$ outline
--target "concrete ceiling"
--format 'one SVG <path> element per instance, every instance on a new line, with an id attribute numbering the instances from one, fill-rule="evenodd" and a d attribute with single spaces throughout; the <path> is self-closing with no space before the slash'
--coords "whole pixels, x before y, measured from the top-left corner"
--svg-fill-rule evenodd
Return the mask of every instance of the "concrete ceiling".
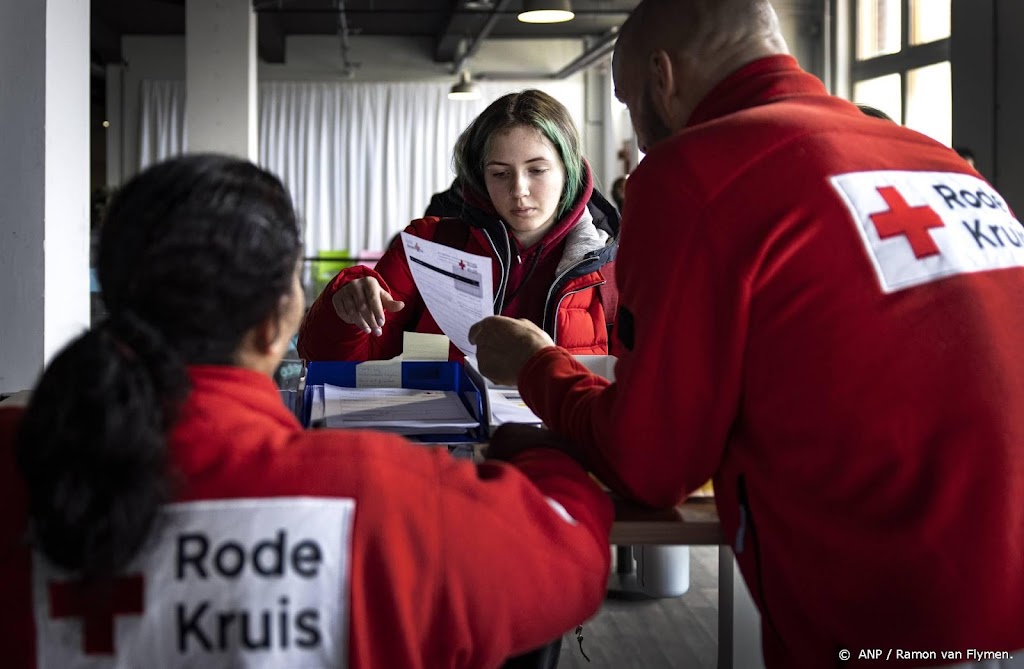
<path id="1" fill-rule="evenodd" d="M 315 35 L 340 34 L 345 29 L 353 35 L 432 37 L 434 61 L 456 63 L 474 52 L 478 36 L 495 38 L 558 39 L 606 36 L 620 25 L 640 0 L 572 0 L 575 20 L 561 24 L 533 25 L 519 22 L 516 17 L 523 7 L 521 0 L 253 0 L 258 19 L 258 53 L 261 60 L 270 63 L 286 63 L 286 37 L 293 35 Z M 126 35 L 180 35 L 185 31 L 185 0 L 92 0 L 92 61 L 100 65 L 121 61 L 121 36 Z"/>

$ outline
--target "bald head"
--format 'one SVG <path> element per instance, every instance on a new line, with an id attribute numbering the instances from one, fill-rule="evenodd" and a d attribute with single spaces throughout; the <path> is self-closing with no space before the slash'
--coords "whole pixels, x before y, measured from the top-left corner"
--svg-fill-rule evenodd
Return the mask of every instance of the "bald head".
<path id="1" fill-rule="evenodd" d="M 684 126 L 694 108 L 712 88 L 736 70 L 759 58 L 788 52 L 775 12 L 768 0 L 643 0 L 621 28 L 614 52 L 613 67 L 617 94 L 628 106 L 631 95 L 627 89 L 639 83 L 654 90 L 650 95 L 665 97 L 661 105 L 657 99 L 645 101 L 654 108 L 645 110 L 649 118 L 659 117 L 665 130 L 674 132 Z M 670 71 L 669 91 L 657 89 L 667 67 Z"/>
<path id="2" fill-rule="evenodd" d="M 722 49 L 777 53 L 786 53 L 787 49 L 780 31 L 776 14 L 768 0 L 643 0 L 623 25 L 616 46 L 616 54 L 630 55 L 637 50 L 663 50 L 674 55 L 697 54 L 709 56 Z"/>

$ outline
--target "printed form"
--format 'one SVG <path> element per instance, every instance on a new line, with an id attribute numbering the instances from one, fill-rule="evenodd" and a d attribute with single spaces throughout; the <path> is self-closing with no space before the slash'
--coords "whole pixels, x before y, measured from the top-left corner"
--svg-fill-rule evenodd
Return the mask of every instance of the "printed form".
<path id="1" fill-rule="evenodd" d="M 366 428 L 403 428 L 413 435 L 417 429 L 432 432 L 443 432 L 454 428 L 464 430 L 480 426 L 479 422 L 473 418 L 456 393 L 448 391 L 395 388 L 348 388 L 324 384 L 324 401 L 327 427 Z"/>
<path id="2" fill-rule="evenodd" d="M 483 318 L 493 315 L 493 287 L 491 259 L 461 251 L 402 232 L 401 236 L 413 278 L 427 308 L 440 328 L 464 354 L 475 354 L 475 347 L 469 343 L 468 334 L 470 327 Z"/>

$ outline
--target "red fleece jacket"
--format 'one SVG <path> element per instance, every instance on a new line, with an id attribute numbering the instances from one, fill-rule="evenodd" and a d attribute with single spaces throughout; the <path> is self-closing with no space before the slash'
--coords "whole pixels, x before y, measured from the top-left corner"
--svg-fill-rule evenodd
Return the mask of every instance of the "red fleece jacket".
<path id="1" fill-rule="evenodd" d="M 170 462 L 182 486 L 177 501 L 306 496 L 355 500 L 351 556 L 348 630 L 329 630 L 331 643 L 348 644 L 348 667 L 359 668 L 498 667 L 506 657 L 540 646 L 588 618 L 602 604 L 609 564 L 608 535 L 613 515 L 609 499 L 574 461 L 554 450 L 534 449 L 521 452 L 511 464 L 492 461 L 477 465 L 454 459 L 441 449 L 412 445 L 396 436 L 364 431 L 303 430 L 283 405 L 269 377 L 231 367 L 196 367 L 191 370 L 193 388 L 170 440 Z M 20 411 L 0 409 L 0 487 L 5 499 L 0 524 L 0 652 L 6 668 L 35 669 L 37 654 L 30 555 L 26 543 L 26 491 L 14 463 L 13 438 Z M 173 602 L 147 602 L 145 606 L 167 606 L 169 626 L 174 619 Z M 205 666 L 226 666 L 228 658 L 217 654 Z M 147 658 L 134 657 L 118 666 L 143 666 Z M 80 634 L 67 634 L 67 643 L 79 648 Z M 548 500 L 557 501 L 571 517 L 569 521 Z M 324 599 L 342 594 L 323 592 Z"/>
<path id="2" fill-rule="evenodd" d="M 712 476 L 723 527 L 761 614 L 766 666 L 793 669 L 878 664 L 858 657 L 860 649 L 932 650 L 937 654 L 899 661 L 901 666 L 941 665 L 943 650 L 1013 651 L 1024 647 L 1024 418 L 1024 357 L 1019 352 L 1024 323 L 1024 232 L 995 191 L 949 149 L 913 131 L 862 115 L 785 56 L 753 62 L 720 84 L 697 108 L 688 128 L 654 147 L 629 179 L 618 263 L 621 353 L 614 385 L 594 377 L 558 348 L 545 349 L 528 361 L 519 378 L 523 398 L 546 424 L 576 440 L 595 472 L 616 490 L 654 506 L 671 506 Z M 853 652 L 849 663 L 838 662 L 841 648 Z"/>

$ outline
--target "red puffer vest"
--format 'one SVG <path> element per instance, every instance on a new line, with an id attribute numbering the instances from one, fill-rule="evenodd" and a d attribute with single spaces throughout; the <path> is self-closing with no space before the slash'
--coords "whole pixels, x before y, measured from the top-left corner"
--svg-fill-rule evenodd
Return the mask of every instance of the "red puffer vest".
<path id="1" fill-rule="evenodd" d="M 359 361 L 391 358 L 402 353 L 403 332 L 442 333 L 425 306 L 413 280 L 400 240 L 395 241 L 373 269 L 361 266 L 344 269 L 312 304 L 299 332 L 298 351 L 305 360 L 342 360 Z M 539 323 L 558 345 L 575 354 L 607 354 L 609 350 L 609 331 L 615 316 L 614 258 L 617 250 L 618 214 L 598 192 L 594 191 L 586 207 L 581 207 L 578 221 L 566 236 L 562 254 L 545 302 L 543 322 Z M 514 257 L 503 222 L 493 215 L 468 205 L 460 218 L 429 217 L 413 221 L 405 231 L 416 236 L 491 258 L 494 281 L 494 311 L 501 315 L 507 297 L 505 288 Z M 331 298 L 345 283 L 364 277 L 374 277 L 395 299 L 404 301 L 406 306 L 398 313 L 389 313 L 381 336 L 374 336 L 342 321 L 335 312 Z M 450 359 L 462 359 L 462 353 L 452 345 Z"/>

